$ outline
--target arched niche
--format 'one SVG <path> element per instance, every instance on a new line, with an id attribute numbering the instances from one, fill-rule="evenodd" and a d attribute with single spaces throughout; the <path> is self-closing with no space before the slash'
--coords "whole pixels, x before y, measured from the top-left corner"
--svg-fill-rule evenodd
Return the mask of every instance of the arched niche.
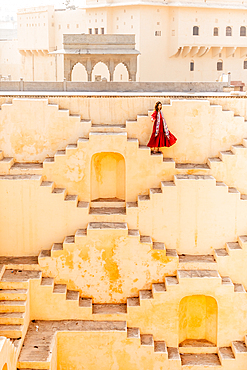
<path id="1" fill-rule="evenodd" d="M 209 346 L 217 344 L 217 317 L 218 313 L 217 302 L 213 297 L 201 295 L 185 296 L 180 302 L 179 309 L 179 340 L 180 346 L 183 346 L 190 342 L 194 341 L 199 346 L 208 344 Z"/>
<path id="2" fill-rule="evenodd" d="M 5 363 L 2 369 L 3 370 L 8 370 L 8 368 L 7 363 Z"/>
<path id="3" fill-rule="evenodd" d="M 82 64 L 78 62 L 74 66 L 71 73 L 71 81 L 77 82 L 81 81 L 86 82 L 88 78 L 87 75 L 86 69 L 85 68 Z"/>
<path id="4" fill-rule="evenodd" d="M 125 200 L 125 159 L 121 154 L 113 152 L 101 152 L 93 155 L 91 162 L 91 200 L 111 198 L 111 199 L 116 198 L 123 200 Z"/>
<path id="5" fill-rule="evenodd" d="M 119 63 L 116 67 L 114 71 L 113 80 L 113 81 L 120 82 L 128 82 L 129 80 L 129 75 L 128 71 L 126 67 L 123 63 Z"/>
<path id="6" fill-rule="evenodd" d="M 110 76 L 108 68 L 106 64 L 102 62 L 98 62 L 94 67 L 92 73 L 92 81 L 95 81 L 105 79 L 108 81 L 110 80 Z"/>

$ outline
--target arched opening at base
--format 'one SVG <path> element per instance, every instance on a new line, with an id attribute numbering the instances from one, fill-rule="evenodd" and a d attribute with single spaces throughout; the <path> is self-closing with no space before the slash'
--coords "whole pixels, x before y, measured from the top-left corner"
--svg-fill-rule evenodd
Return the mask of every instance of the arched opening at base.
<path id="1" fill-rule="evenodd" d="M 120 82 L 125 82 L 129 81 L 129 75 L 128 71 L 126 67 L 123 63 L 119 63 L 116 67 L 114 71 L 113 80 L 113 81 Z"/>
<path id="2" fill-rule="evenodd" d="M 103 62 L 98 62 L 94 67 L 92 73 L 92 81 L 101 81 L 105 79 L 108 81 L 110 80 L 110 76 L 108 68 Z"/>
<path id="3" fill-rule="evenodd" d="M 87 80 L 87 73 L 85 68 L 81 63 L 77 63 L 73 68 L 71 75 L 71 81 L 76 82 L 81 82 L 79 81 L 86 82 Z"/>
<path id="4" fill-rule="evenodd" d="M 8 368 L 7 363 L 5 363 L 2 369 L 3 370 L 8 370 Z"/>
<path id="5" fill-rule="evenodd" d="M 117 153 L 109 152 L 96 153 L 92 158 L 91 165 L 91 200 L 111 198 L 111 199 L 116 198 L 120 199 L 125 200 L 125 162 L 124 158 L 121 154 Z"/>
<path id="6" fill-rule="evenodd" d="M 179 340 L 180 346 L 194 346 L 198 347 L 205 346 L 212 346 L 217 344 L 217 303 L 215 299 L 211 297 L 202 295 L 195 295 L 184 297 L 181 301 L 179 307 Z"/>

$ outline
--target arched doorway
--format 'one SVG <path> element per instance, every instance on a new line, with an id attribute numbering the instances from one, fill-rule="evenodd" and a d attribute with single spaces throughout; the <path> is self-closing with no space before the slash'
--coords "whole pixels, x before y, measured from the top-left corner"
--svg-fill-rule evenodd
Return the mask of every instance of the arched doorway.
<path id="1" fill-rule="evenodd" d="M 121 154 L 117 153 L 109 152 L 103 152 L 94 154 L 91 161 L 91 200 L 111 198 L 111 199 L 116 198 L 120 199 L 125 200 L 125 162 L 124 158 Z"/>
<path id="2" fill-rule="evenodd" d="M 105 63 L 99 62 L 94 66 L 92 73 L 92 81 L 101 81 L 102 79 L 106 79 L 108 81 L 110 80 L 110 76 L 108 68 Z"/>
<path id="3" fill-rule="evenodd" d="M 212 344 L 217 345 L 217 315 L 218 311 L 217 307 L 217 303 L 215 299 L 209 296 L 199 295 L 194 295 L 185 297 L 180 301 L 179 310 L 179 340 L 180 346 L 184 346 L 185 344 L 190 342 L 194 342 L 198 344 L 198 346 L 211 346 Z"/>
<path id="4" fill-rule="evenodd" d="M 6 362 L 2 369 L 3 370 L 8 370 L 8 367 Z"/>
<path id="5" fill-rule="evenodd" d="M 120 82 L 125 82 L 129 81 L 129 75 L 128 71 L 126 67 L 123 63 L 119 63 L 116 67 L 114 71 L 113 80 L 113 81 Z"/>
<path id="6" fill-rule="evenodd" d="M 72 70 L 71 77 L 71 81 L 76 82 L 77 80 L 77 82 L 81 81 L 86 82 L 87 80 L 87 73 L 85 67 L 80 63 L 76 63 L 73 68 Z"/>

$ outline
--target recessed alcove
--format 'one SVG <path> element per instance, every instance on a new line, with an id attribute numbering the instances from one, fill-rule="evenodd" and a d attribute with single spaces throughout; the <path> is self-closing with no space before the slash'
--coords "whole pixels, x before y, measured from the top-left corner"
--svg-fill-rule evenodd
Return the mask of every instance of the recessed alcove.
<path id="1" fill-rule="evenodd" d="M 107 200 L 113 199 L 118 200 L 125 200 L 125 159 L 121 154 L 112 152 L 101 152 L 93 155 L 91 162 L 91 200 Z"/>
<path id="2" fill-rule="evenodd" d="M 217 344 L 217 339 L 217 303 L 215 299 L 209 296 L 199 295 L 194 295 L 185 297 L 180 301 L 179 310 L 179 342 L 180 347 L 211 347 Z"/>

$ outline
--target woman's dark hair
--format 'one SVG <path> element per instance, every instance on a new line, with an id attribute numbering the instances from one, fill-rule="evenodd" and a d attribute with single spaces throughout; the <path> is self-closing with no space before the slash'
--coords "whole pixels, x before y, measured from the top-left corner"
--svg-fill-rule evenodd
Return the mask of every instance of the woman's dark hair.
<path id="1" fill-rule="evenodd" d="M 161 104 L 161 105 L 163 104 L 159 101 L 158 100 L 155 104 L 154 110 L 155 109 L 157 112 L 158 110 L 158 105 Z"/>

